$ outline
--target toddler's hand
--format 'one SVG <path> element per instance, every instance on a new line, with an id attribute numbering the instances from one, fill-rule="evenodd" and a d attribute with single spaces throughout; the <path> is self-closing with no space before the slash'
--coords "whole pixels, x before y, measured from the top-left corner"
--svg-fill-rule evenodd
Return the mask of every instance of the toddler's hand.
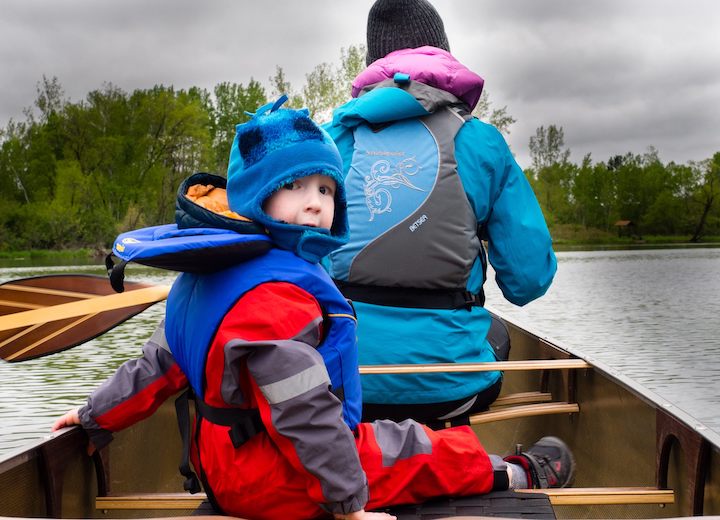
<path id="1" fill-rule="evenodd" d="M 363 510 L 362 510 L 344 515 L 340 514 L 336 514 L 335 517 L 336 520 L 397 520 L 397 517 L 386 513 L 372 512 L 367 512 Z"/>
<path id="2" fill-rule="evenodd" d="M 56 420 L 53 424 L 51 430 L 54 432 L 62 428 L 69 426 L 76 425 L 80 425 L 79 413 L 78 415 L 79 409 L 78 407 L 67 412 Z"/>

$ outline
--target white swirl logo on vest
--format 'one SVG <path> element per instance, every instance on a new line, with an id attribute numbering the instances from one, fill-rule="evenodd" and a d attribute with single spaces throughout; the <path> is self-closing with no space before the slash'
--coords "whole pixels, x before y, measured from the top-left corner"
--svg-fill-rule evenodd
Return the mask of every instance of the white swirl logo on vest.
<path id="1" fill-rule="evenodd" d="M 389 188 L 397 189 L 403 186 L 418 191 L 427 191 L 414 185 L 408 178 L 417 174 L 422 169 L 414 157 L 410 157 L 393 164 L 388 159 L 381 159 L 372 164 L 370 174 L 365 177 L 364 189 L 365 201 L 370 213 L 369 221 L 373 221 L 376 215 L 392 211 L 392 204 L 393 198 Z"/>

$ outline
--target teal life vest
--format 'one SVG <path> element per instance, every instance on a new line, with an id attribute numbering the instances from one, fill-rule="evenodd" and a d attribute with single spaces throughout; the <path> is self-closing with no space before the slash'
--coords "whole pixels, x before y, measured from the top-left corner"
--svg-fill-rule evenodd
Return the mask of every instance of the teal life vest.
<path id="1" fill-rule="evenodd" d="M 455 308 L 481 303 L 481 297 L 467 293 L 466 287 L 473 265 L 478 257 L 485 259 L 475 214 L 469 202 L 458 174 L 454 143 L 457 133 L 469 117 L 461 102 L 448 93 L 399 76 L 394 80 L 389 80 L 367 88 L 371 90 L 357 99 L 351 120 L 340 122 L 352 128 L 354 145 L 351 165 L 345 180 L 350 228 L 350 241 L 330 254 L 331 273 L 346 296 L 356 301 L 403 307 Z M 373 107 L 390 101 L 404 109 L 403 115 L 393 111 L 394 120 L 386 121 Z"/>

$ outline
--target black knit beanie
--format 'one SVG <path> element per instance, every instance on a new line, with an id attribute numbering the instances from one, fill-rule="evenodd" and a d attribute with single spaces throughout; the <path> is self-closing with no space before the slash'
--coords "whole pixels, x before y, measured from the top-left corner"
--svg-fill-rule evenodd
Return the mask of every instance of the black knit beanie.
<path id="1" fill-rule="evenodd" d="M 443 49 L 449 52 L 449 45 L 443 22 L 438 13 L 427 0 L 377 0 L 371 8 L 368 16 L 367 29 L 367 53 L 366 60 L 367 66 L 397 49 L 415 48 L 427 45 Z"/>

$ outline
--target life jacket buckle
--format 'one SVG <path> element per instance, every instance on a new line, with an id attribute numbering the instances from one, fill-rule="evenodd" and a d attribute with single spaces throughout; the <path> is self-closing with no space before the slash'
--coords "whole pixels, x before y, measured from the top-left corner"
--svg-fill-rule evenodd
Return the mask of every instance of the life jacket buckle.
<path id="1" fill-rule="evenodd" d="M 183 484 L 184 490 L 192 494 L 195 494 L 201 491 L 201 486 L 198 477 L 194 473 L 187 477 Z"/>
<path id="2" fill-rule="evenodd" d="M 238 449 L 240 447 L 257 434 L 265 430 L 264 426 L 260 420 L 258 414 L 254 414 L 243 417 L 240 421 L 233 423 L 228 433 L 234 448 Z"/>
<path id="3" fill-rule="evenodd" d="M 473 293 L 469 291 L 465 291 L 463 297 L 464 295 L 464 306 L 469 310 L 471 307 L 480 305 L 481 307 L 485 303 L 480 301 L 481 299 L 478 294 Z"/>

